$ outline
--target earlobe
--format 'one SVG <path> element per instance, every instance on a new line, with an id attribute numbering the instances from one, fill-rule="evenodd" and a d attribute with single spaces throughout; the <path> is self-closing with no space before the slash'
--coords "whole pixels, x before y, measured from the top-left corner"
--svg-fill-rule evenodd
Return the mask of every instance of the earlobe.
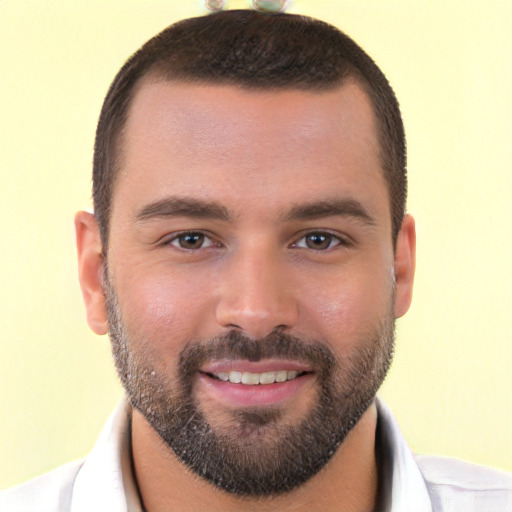
<path id="1" fill-rule="evenodd" d="M 93 214 L 83 211 L 76 213 L 75 220 L 76 241 L 77 247 L 79 279 L 87 315 L 87 321 L 91 329 L 97 334 L 106 334 L 108 331 L 108 324 L 106 311 L 105 296 L 103 288 L 103 258 L 102 247 L 99 228 L 96 218 Z"/>
<path id="2" fill-rule="evenodd" d="M 408 310 L 411 305 L 414 276 L 415 272 L 416 240 L 415 223 L 412 215 L 405 215 L 402 225 L 397 238 L 394 262 L 395 284 L 395 302 L 394 307 L 395 319 L 403 316 Z"/>

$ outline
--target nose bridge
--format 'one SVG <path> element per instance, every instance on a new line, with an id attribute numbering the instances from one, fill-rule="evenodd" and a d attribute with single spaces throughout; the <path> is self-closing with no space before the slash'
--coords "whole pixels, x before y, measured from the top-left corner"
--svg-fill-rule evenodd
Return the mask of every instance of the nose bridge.
<path id="1" fill-rule="evenodd" d="M 243 330 L 246 335 L 256 338 L 262 338 L 277 328 L 284 328 L 293 326 L 298 318 L 297 305 L 290 285 L 287 281 L 287 276 L 282 259 L 278 251 L 260 244 L 256 244 L 239 251 L 234 254 L 222 284 L 220 298 L 217 307 L 217 321 L 224 327 L 235 327 Z"/>

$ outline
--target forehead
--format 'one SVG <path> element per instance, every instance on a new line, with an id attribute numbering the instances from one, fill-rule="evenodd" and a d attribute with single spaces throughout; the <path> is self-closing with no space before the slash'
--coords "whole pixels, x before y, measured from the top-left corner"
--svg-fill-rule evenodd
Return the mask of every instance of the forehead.
<path id="1" fill-rule="evenodd" d="M 370 101 L 360 86 L 350 81 L 338 88 L 322 92 L 295 90 L 251 90 L 225 85 L 191 84 L 146 78 L 139 87 L 132 102 L 123 135 L 121 154 L 121 167 L 113 197 L 113 208 L 115 212 L 119 194 L 131 202 L 155 201 L 167 195 L 207 196 L 221 201 L 236 197 L 250 197 L 254 201 L 265 201 L 269 206 L 288 200 L 301 201 L 314 193 L 327 194 L 334 183 L 339 184 L 344 194 L 363 192 L 370 182 L 385 193 L 386 184 L 381 170 L 374 116 Z"/>

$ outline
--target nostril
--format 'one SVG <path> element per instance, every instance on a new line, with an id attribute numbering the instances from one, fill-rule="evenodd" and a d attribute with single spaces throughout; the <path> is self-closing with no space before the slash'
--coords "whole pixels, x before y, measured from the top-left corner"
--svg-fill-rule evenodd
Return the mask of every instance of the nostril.
<path id="1" fill-rule="evenodd" d="M 273 285 L 261 286 L 257 289 L 245 287 L 240 292 L 240 286 L 228 286 L 221 291 L 215 312 L 216 321 L 221 327 L 240 331 L 250 338 L 259 339 L 263 338 L 272 332 L 285 330 L 296 326 L 298 319 L 298 307 L 295 298 L 280 286 L 276 288 L 274 282 Z"/>

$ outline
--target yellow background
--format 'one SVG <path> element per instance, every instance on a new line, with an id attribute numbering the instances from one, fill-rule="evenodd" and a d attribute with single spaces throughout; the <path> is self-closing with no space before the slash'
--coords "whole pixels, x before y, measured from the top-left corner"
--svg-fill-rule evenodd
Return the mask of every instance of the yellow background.
<path id="1" fill-rule="evenodd" d="M 370 53 L 387 74 L 401 102 L 408 137 L 410 182 L 409 210 L 416 215 L 418 232 L 418 269 L 413 308 L 399 324 L 396 360 L 381 393 L 396 413 L 406 437 L 416 451 L 453 456 L 512 471 L 512 348 L 510 330 L 512 311 L 511 147 L 512 135 L 512 1 L 444 1 L 294 0 L 288 10 L 324 18 L 348 33 Z M 152 35 L 177 19 L 206 12 L 199 0 L 165 1 L 48 1 L 0 0 L 0 176 L 1 180 L 0 361 L 1 414 L 0 429 L 0 488 L 14 484 L 88 452 L 104 421 L 121 394 L 110 359 L 108 339 L 94 336 L 86 326 L 76 274 L 72 220 L 75 210 L 90 207 L 90 175 L 95 124 L 106 89 L 122 62 Z M 227 1 L 229 8 L 249 6 L 249 1 Z"/>

